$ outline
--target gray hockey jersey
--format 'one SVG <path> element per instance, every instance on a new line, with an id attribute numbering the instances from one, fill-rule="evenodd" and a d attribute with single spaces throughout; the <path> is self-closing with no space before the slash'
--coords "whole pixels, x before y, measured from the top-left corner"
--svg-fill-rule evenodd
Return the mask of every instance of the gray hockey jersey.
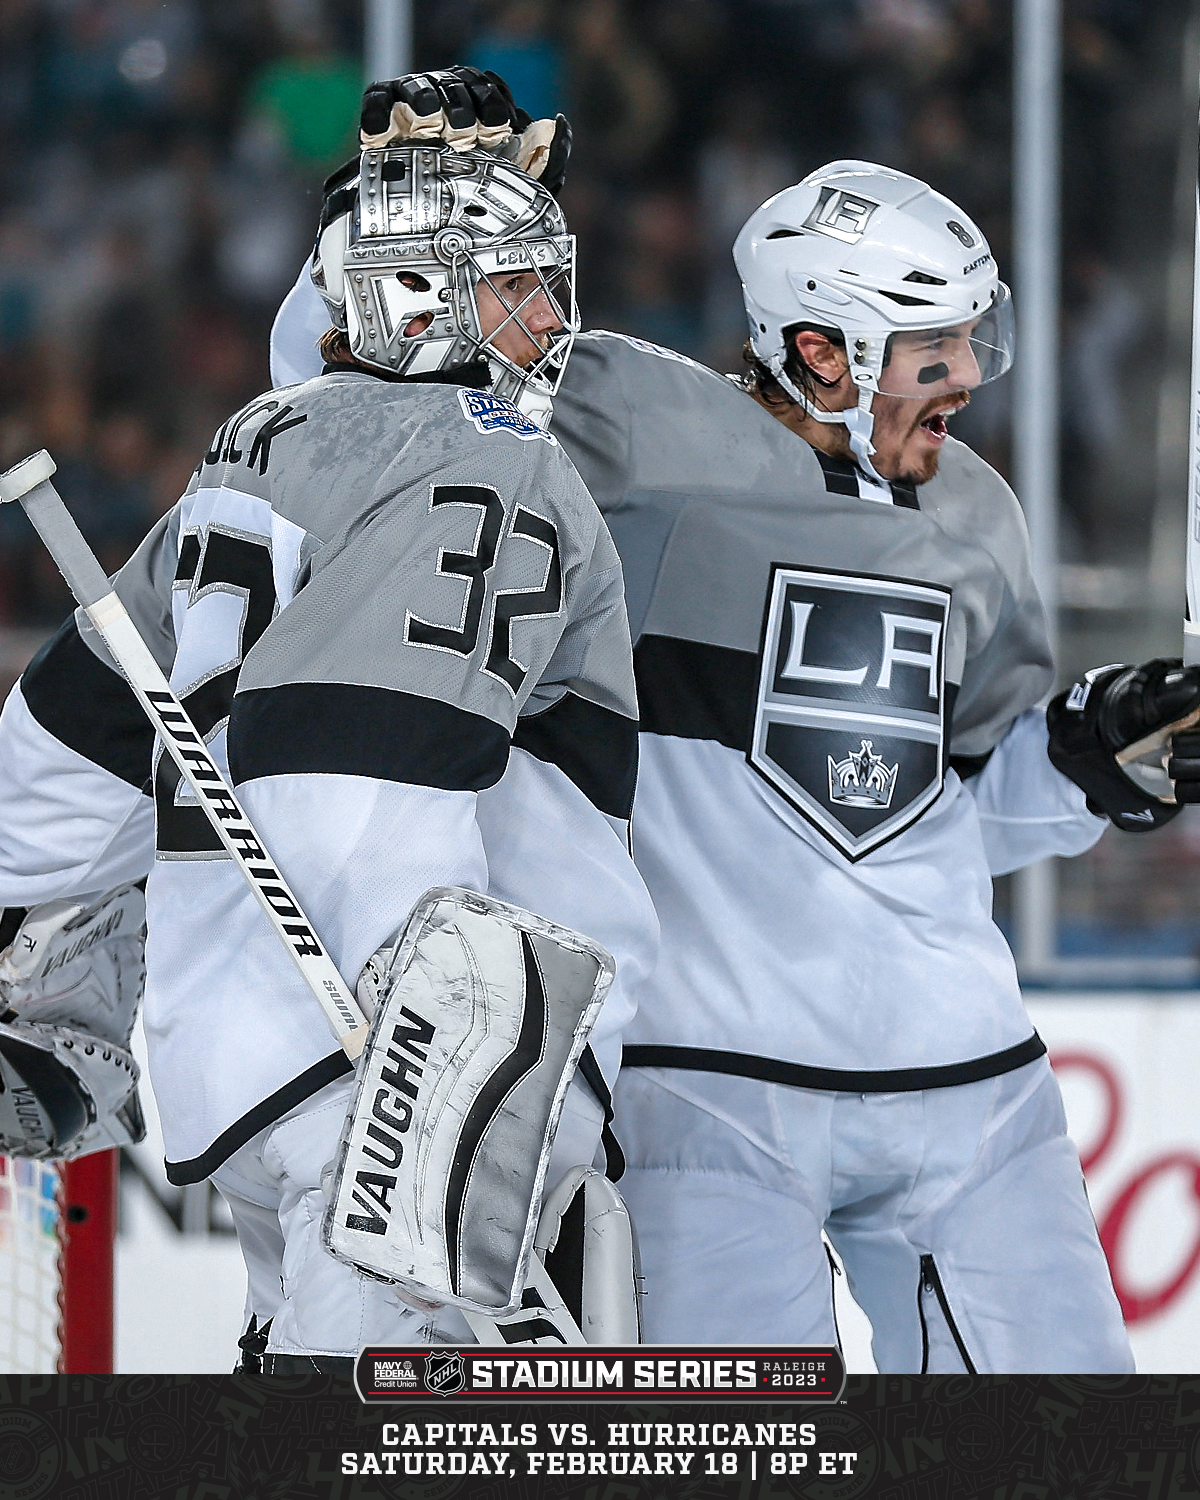
<path id="1" fill-rule="evenodd" d="M 819 1088 L 886 1091 L 971 1080 L 1018 1066 L 1044 1051 L 1023 1010 L 1011 954 L 991 915 L 991 875 L 1050 853 L 1080 853 L 1106 826 L 1086 810 L 1082 793 L 1049 765 L 1040 701 L 1053 680 L 1044 614 L 1032 580 L 1026 531 L 1016 497 L 968 447 L 948 439 L 937 478 L 919 488 L 873 485 L 853 463 L 819 454 L 725 378 L 639 339 L 599 332 L 578 339 L 551 424 L 604 512 L 624 565 L 641 715 L 642 755 L 634 824 L 635 852 L 663 925 L 660 963 L 626 1043 L 625 1062 L 729 1071 Z"/>
<path id="2" fill-rule="evenodd" d="M 157 525 L 118 577 L 118 591 L 218 761 L 225 765 L 262 837 L 351 986 L 369 955 L 401 926 L 414 900 L 431 885 L 458 884 L 493 894 L 593 936 L 615 953 L 619 975 L 592 1038 L 600 1070 L 611 1083 L 639 982 L 652 966 L 657 924 L 628 852 L 627 824 L 636 777 L 636 707 L 620 565 L 605 525 L 561 447 L 507 402 L 465 387 L 397 383 L 346 370 L 255 400 L 220 428 L 180 503 Z M 349 1067 L 270 928 L 90 628 L 72 620 L 36 658 L 0 717 L 0 903 L 20 906 L 149 874 L 146 1031 L 172 1181 L 206 1177 L 239 1145 Z"/>

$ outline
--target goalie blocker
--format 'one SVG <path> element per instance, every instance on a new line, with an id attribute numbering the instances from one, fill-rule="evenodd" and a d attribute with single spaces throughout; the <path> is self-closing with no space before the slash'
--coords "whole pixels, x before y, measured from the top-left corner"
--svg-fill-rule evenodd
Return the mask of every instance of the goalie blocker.
<path id="1" fill-rule="evenodd" d="M 392 958 L 358 1071 L 356 1090 L 340 1142 L 322 1238 L 330 1254 L 369 1275 L 395 1283 L 410 1296 L 497 1318 L 517 1312 L 526 1283 L 549 1155 L 564 1098 L 613 975 L 612 960 L 599 945 L 530 913 L 467 890 L 436 887 L 418 901 Z"/>

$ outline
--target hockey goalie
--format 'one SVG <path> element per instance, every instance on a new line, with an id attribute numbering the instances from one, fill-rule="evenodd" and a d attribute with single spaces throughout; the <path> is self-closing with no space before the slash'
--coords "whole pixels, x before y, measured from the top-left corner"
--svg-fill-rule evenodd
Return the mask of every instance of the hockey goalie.
<path id="1" fill-rule="evenodd" d="M 462 133 L 413 118 L 404 137 L 365 152 L 330 183 L 311 272 L 329 315 L 319 376 L 252 402 L 217 431 L 186 492 L 113 581 L 117 598 L 262 841 L 258 855 L 282 876 L 375 1027 L 355 1071 L 188 783 L 82 608 L 33 661 L 0 715 L 0 903 L 33 909 L 0 971 L 0 985 L 23 983 L 22 941 L 54 928 L 56 950 L 87 966 L 80 938 L 120 911 L 122 935 L 140 927 L 139 882 L 146 882 L 145 1031 L 172 1183 L 213 1180 L 230 1206 L 248 1271 L 246 1364 L 272 1372 L 349 1360 L 363 1343 L 456 1343 L 519 1311 L 532 1250 L 574 1268 L 570 1311 L 590 1338 L 637 1337 L 632 1248 L 619 1197 L 597 1169 L 619 1174 L 619 1150 L 606 1129 L 623 1032 L 654 957 L 657 921 L 627 846 L 636 770 L 637 714 L 620 564 L 598 509 L 544 423 L 576 332 L 573 243 L 550 187 L 565 153 L 565 122 L 507 122 Z M 140 964 L 109 986 L 30 994 L 0 1025 L 6 1101 L 30 1089 L 37 1110 L 0 1114 L 6 1150 L 65 1155 L 138 1130 L 128 1038 Z M 627 1276 L 615 1322 L 589 1301 L 588 1248 L 620 1220 Z"/>

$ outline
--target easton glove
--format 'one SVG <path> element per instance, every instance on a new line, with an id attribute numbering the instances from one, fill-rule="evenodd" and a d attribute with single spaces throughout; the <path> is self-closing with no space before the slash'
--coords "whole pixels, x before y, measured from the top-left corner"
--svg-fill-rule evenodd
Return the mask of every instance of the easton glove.
<path id="1" fill-rule="evenodd" d="M 495 72 L 460 66 L 370 84 L 363 96 L 359 138 L 363 148 L 378 148 L 400 141 L 443 140 L 458 152 L 478 148 L 501 151 L 557 198 L 564 184 L 571 145 L 571 129 L 564 115 L 558 114 L 555 120 L 535 120 L 516 105 L 508 85 Z"/>
<path id="2" fill-rule="evenodd" d="M 1086 792 L 1088 809 L 1127 831 L 1147 831 L 1161 826 L 1177 815 L 1183 801 L 1200 801 L 1200 735 L 1194 735 L 1197 753 L 1189 759 L 1188 746 L 1180 747 L 1188 732 L 1181 729 L 1172 754 L 1172 737 L 1166 737 L 1156 765 L 1136 764 L 1126 771 L 1116 760 L 1117 754 L 1150 735 L 1166 730 L 1200 707 L 1200 667 L 1184 667 L 1179 659 L 1154 659 L 1138 666 L 1114 665 L 1093 669 L 1048 705 L 1049 757 L 1054 766 Z M 1188 773 L 1177 782 L 1175 803 L 1161 800 L 1172 791 L 1168 778 L 1176 778 L 1171 766 L 1177 762 Z M 1179 796 L 1179 787 L 1190 783 L 1196 794 Z"/>

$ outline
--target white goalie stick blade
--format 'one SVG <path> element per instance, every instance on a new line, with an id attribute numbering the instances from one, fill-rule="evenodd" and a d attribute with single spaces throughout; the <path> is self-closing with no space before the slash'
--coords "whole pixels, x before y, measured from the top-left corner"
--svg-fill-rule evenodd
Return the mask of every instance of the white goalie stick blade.
<path id="1" fill-rule="evenodd" d="M 415 907 L 394 957 L 357 1075 L 356 1089 L 338 1152 L 322 1240 L 332 1255 L 367 1274 L 395 1283 L 415 1296 L 500 1320 L 521 1310 L 549 1154 L 567 1089 L 613 975 L 613 961 L 598 944 L 527 912 L 466 890 L 445 888 L 428 891 Z"/>

